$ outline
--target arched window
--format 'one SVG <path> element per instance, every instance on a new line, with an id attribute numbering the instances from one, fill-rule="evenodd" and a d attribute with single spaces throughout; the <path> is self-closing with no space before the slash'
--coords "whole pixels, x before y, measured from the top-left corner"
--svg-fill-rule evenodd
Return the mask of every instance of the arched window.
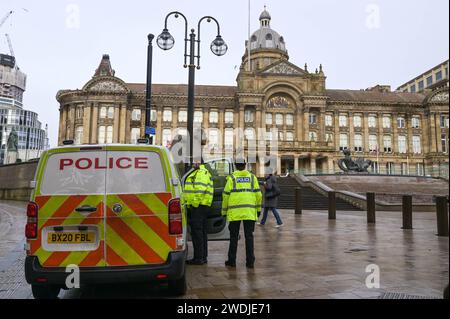
<path id="1" fill-rule="evenodd" d="M 257 47 L 257 38 L 254 34 L 251 38 L 251 49 L 256 49 Z"/>
<path id="2" fill-rule="evenodd" d="M 266 47 L 271 48 L 273 47 L 273 38 L 272 33 L 271 35 L 270 33 L 266 35 Z"/>
<path id="3" fill-rule="evenodd" d="M 131 142 L 132 144 L 136 144 L 138 139 L 140 138 L 140 128 L 132 128 L 131 131 Z"/>
<path id="4" fill-rule="evenodd" d="M 133 109 L 132 114 L 132 120 L 135 121 L 140 121 L 141 119 L 141 110 L 139 109 Z"/>
<path id="5" fill-rule="evenodd" d="M 114 110 L 115 112 L 114 106 L 113 108 L 112 106 L 108 108 L 108 117 L 109 119 L 113 119 L 114 117 Z"/>
<path id="6" fill-rule="evenodd" d="M 82 144 L 83 140 L 83 126 L 79 126 L 76 128 L 75 139 L 75 144 Z"/>
<path id="7" fill-rule="evenodd" d="M 281 37 L 279 38 L 280 46 L 279 48 L 282 50 L 285 50 L 286 46 L 285 47 L 285 42 L 283 37 Z"/>
<path id="8" fill-rule="evenodd" d="M 106 118 L 107 114 L 107 108 L 105 107 L 101 107 L 100 112 L 100 118 Z"/>
<path id="9" fill-rule="evenodd" d="M 113 126 L 108 126 L 107 128 L 106 139 L 106 143 L 109 144 L 113 143 Z"/>
<path id="10" fill-rule="evenodd" d="M 99 127 L 98 138 L 98 143 L 100 144 L 104 144 L 105 142 L 105 136 L 106 132 L 105 130 L 105 126 L 101 126 Z"/>

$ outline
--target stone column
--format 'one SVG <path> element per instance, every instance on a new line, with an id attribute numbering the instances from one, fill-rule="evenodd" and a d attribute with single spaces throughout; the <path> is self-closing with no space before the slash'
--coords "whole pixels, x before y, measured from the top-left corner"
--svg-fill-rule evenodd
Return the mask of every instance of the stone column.
<path id="1" fill-rule="evenodd" d="M 349 148 L 353 153 L 354 149 L 354 137 L 355 133 L 354 130 L 354 126 L 353 113 L 351 112 L 349 112 L 348 117 L 349 139 Z"/>
<path id="2" fill-rule="evenodd" d="M 437 144 L 437 137 L 436 130 L 437 132 L 436 125 L 436 112 L 435 114 L 434 112 L 430 114 L 430 127 L 431 135 L 430 133 L 431 139 L 431 153 L 435 153 L 438 151 Z"/>
<path id="3" fill-rule="evenodd" d="M 236 144 L 236 149 L 238 149 L 242 148 L 242 152 L 238 155 L 245 155 L 243 150 L 245 145 L 244 140 L 245 140 L 245 136 L 244 132 L 245 130 L 245 120 L 244 116 L 245 116 L 244 112 L 245 108 L 244 106 L 240 106 L 239 111 L 238 124 L 236 128 L 235 126 L 235 130 L 237 127 L 239 130 L 239 134 L 236 134 L 235 139 Z M 236 122 L 236 115 L 235 117 L 234 116 Z"/>
<path id="4" fill-rule="evenodd" d="M 157 116 L 156 135 L 156 141 L 155 145 L 162 145 L 162 132 L 163 128 L 162 121 L 162 110 L 161 108 L 157 108 Z"/>
<path id="5" fill-rule="evenodd" d="M 127 111 L 127 109 L 125 104 L 121 104 L 120 107 L 120 120 L 119 143 L 124 144 L 126 143 L 127 139 L 127 132 L 126 130 L 129 125 L 129 122 L 126 115 L 127 115 L 126 109 Z M 130 133 L 132 132 L 128 132 L 128 136 Z"/>
<path id="6" fill-rule="evenodd" d="M 239 110 L 238 128 L 244 130 L 245 126 L 245 107 L 243 106 L 241 106 Z"/>
<path id="7" fill-rule="evenodd" d="M 281 169 L 281 156 L 282 155 L 278 154 L 277 159 L 277 175 L 281 175 L 282 174 Z"/>
<path id="8" fill-rule="evenodd" d="M 384 153 L 384 149 L 383 138 L 384 135 L 383 130 L 383 113 L 380 113 L 376 116 L 378 116 L 378 125 L 377 123 L 378 131 L 378 141 L 379 155 L 379 159 L 381 163 L 381 159 Z M 378 163 L 379 167 L 379 171 L 380 169 L 380 163 Z"/>
<path id="9" fill-rule="evenodd" d="M 176 107 L 172 107 L 172 129 L 174 129 L 178 128 L 179 124 L 178 126 L 179 121 L 178 123 L 178 117 L 179 109 Z"/>
<path id="10" fill-rule="evenodd" d="M 363 133 L 364 131 L 363 138 L 363 143 L 364 151 L 367 152 L 369 151 L 369 132 L 368 117 L 368 113 L 364 113 L 363 116 Z"/>
<path id="11" fill-rule="evenodd" d="M 303 114 L 303 134 L 304 132 L 303 139 L 305 141 L 309 141 L 309 117 L 310 113 L 308 108 L 305 108 Z"/>
<path id="12" fill-rule="evenodd" d="M 58 145 L 62 145 L 62 142 L 66 139 L 67 123 L 67 116 L 66 107 L 63 105 L 61 105 L 60 110 L 60 115 L 59 132 Z"/>
<path id="13" fill-rule="evenodd" d="M 254 129 L 255 127 L 255 133 L 257 128 L 263 127 L 262 124 L 262 112 L 260 107 L 257 107 L 256 110 L 256 118 Z"/>
<path id="14" fill-rule="evenodd" d="M 73 105 L 69 105 L 69 119 L 70 127 L 69 136 L 67 136 L 67 139 L 74 140 L 75 134 L 75 114 L 76 106 L 74 103 Z"/>
<path id="15" fill-rule="evenodd" d="M 299 170 L 299 156 L 295 155 L 294 158 L 294 171 L 297 173 Z"/>
<path id="16" fill-rule="evenodd" d="M 120 109 L 118 106 L 114 106 L 114 114 L 113 133 L 113 143 L 118 143 L 119 141 L 119 133 Z"/>
<path id="17" fill-rule="evenodd" d="M 397 113 L 393 113 L 392 116 L 392 133 L 393 131 L 392 138 L 392 148 L 394 153 L 398 153 L 399 152 L 398 147 L 398 123 L 397 121 L 398 115 Z"/>
<path id="18" fill-rule="evenodd" d="M 323 109 L 321 109 L 318 118 L 318 126 L 319 128 L 318 141 L 326 141 L 325 136 L 325 113 Z"/>
<path id="19" fill-rule="evenodd" d="M 339 152 L 340 144 L 340 138 L 339 119 L 339 113 L 340 112 L 336 111 L 334 113 L 334 133 L 335 149 L 338 153 Z"/>
<path id="20" fill-rule="evenodd" d="M 405 120 L 406 120 L 407 130 L 407 140 L 408 152 L 409 154 L 413 154 L 413 141 L 412 143 L 413 137 L 412 120 L 412 116 L 411 114 L 407 114 Z"/>
<path id="21" fill-rule="evenodd" d="M 219 133 L 219 137 L 218 144 L 219 142 L 219 147 L 222 151 L 223 154 L 224 150 L 224 144 L 225 126 L 224 122 L 225 120 L 225 111 L 224 109 L 220 109 L 219 112 L 218 125 Z"/>
<path id="22" fill-rule="evenodd" d="M 98 143 L 98 119 L 99 107 L 98 103 L 93 103 L 92 114 L 91 123 L 92 121 L 92 126 L 91 135 L 90 140 L 91 138 L 91 143 L 96 144 Z"/>
<path id="23" fill-rule="evenodd" d="M 90 138 L 91 120 L 91 105 L 88 103 L 86 103 L 84 107 L 83 114 L 83 139 L 82 143 L 86 144 L 90 144 L 91 142 Z"/>
<path id="24" fill-rule="evenodd" d="M 430 132 L 429 117 L 431 117 L 431 115 L 427 116 L 428 115 L 424 114 L 421 117 L 421 124 L 422 138 L 421 136 L 423 153 L 426 154 L 430 152 Z"/>
<path id="25" fill-rule="evenodd" d="M 296 137 L 297 141 L 302 141 L 304 140 L 304 136 L 302 130 L 303 116 L 304 116 L 302 112 L 297 108 L 297 111 L 295 119 L 296 127 Z"/>
<path id="26" fill-rule="evenodd" d="M 333 159 L 329 157 L 328 160 L 328 168 L 329 174 L 333 174 L 334 172 L 334 164 Z"/>
<path id="27" fill-rule="evenodd" d="M 203 114 L 203 120 L 202 127 L 206 132 L 207 135 L 209 132 L 209 110 L 207 108 L 203 108 L 202 110 Z"/>
<path id="28" fill-rule="evenodd" d="M 311 155 L 310 160 L 310 173 L 312 174 L 316 174 L 316 157 L 315 155 Z"/>

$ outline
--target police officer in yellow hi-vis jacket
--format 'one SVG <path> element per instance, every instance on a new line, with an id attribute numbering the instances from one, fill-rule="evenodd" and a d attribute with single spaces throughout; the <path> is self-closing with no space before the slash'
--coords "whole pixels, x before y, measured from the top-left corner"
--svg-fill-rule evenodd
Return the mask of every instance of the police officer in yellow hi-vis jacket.
<path id="1" fill-rule="evenodd" d="M 189 223 L 191 230 L 191 234 L 194 251 L 194 258 L 186 261 L 187 264 L 196 265 L 207 264 L 208 247 L 207 228 L 207 218 L 213 199 L 213 194 L 214 190 L 212 177 L 210 173 L 204 165 L 199 163 L 194 163 L 194 170 L 187 178 L 185 182 L 184 193 L 185 202 L 188 208 L 189 216 Z"/>
<path id="2" fill-rule="evenodd" d="M 226 215 L 229 223 L 230 237 L 230 241 L 228 255 L 228 259 L 225 263 L 226 266 L 232 267 L 236 267 L 236 257 L 239 233 L 241 221 L 243 221 L 244 226 L 246 253 L 246 264 L 247 268 L 254 268 L 255 257 L 254 254 L 254 241 L 253 234 L 255 227 L 255 223 L 258 218 L 258 214 L 261 210 L 262 199 L 262 195 L 258 181 L 255 175 L 246 170 L 246 163 L 244 159 L 237 159 L 235 163 L 237 171 L 228 177 L 223 196 L 222 211 L 222 215 Z"/>

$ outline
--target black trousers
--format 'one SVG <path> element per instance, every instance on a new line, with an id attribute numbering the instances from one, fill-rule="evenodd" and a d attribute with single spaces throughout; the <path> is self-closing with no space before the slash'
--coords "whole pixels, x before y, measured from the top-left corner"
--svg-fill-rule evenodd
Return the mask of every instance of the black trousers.
<path id="1" fill-rule="evenodd" d="M 246 256 L 246 264 L 253 265 L 255 261 L 254 248 L 254 239 L 253 234 L 255 227 L 255 221 L 249 220 L 243 220 L 245 238 Z M 230 242 L 228 254 L 228 260 L 231 264 L 236 262 L 237 247 L 238 245 L 239 234 L 241 221 L 233 221 L 229 223 L 230 237 Z"/>
<path id="2" fill-rule="evenodd" d="M 194 251 L 194 260 L 206 260 L 208 255 L 208 249 L 207 226 L 207 218 L 210 208 L 211 207 L 201 205 L 197 208 L 190 208 L 190 214 L 189 223 L 191 230 L 191 234 Z"/>

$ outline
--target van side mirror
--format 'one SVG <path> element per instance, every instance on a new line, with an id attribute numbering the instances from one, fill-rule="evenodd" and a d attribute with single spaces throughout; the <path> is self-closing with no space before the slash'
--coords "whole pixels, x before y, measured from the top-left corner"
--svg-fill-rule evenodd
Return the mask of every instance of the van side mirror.
<path id="1" fill-rule="evenodd" d="M 36 186 L 36 181 L 30 181 L 29 186 L 30 188 L 34 189 Z"/>

